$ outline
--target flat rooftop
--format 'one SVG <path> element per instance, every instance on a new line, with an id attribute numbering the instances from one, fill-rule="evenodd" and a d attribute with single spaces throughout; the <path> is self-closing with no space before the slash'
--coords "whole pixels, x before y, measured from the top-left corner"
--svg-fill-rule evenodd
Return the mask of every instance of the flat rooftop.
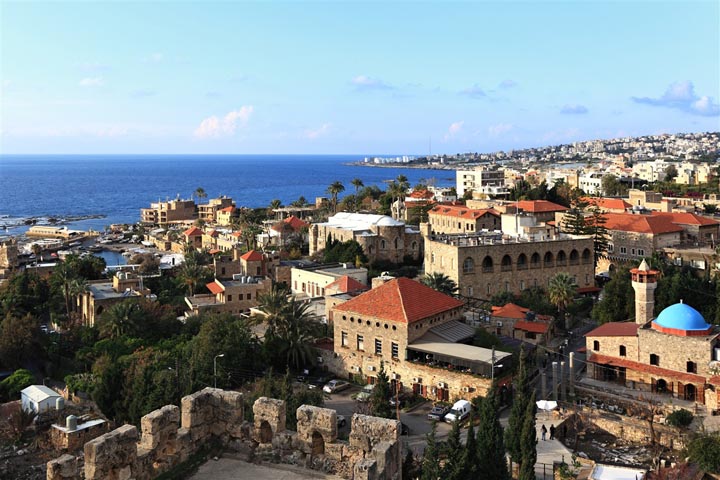
<path id="1" fill-rule="evenodd" d="M 141 295 L 137 292 L 133 291 L 116 292 L 113 288 L 112 283 L 98 283 L 94 284 L 90 284 L 86 287 L 93 295 L 96 300 L 112 299 L 116 298 L 127 297 L 129 298 Z"/>

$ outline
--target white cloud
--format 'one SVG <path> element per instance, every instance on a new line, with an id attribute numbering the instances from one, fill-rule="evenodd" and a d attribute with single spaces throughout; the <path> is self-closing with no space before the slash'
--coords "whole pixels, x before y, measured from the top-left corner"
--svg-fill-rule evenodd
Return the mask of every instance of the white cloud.
<path id="1" fill-rule="evenodd" d="M 504 79 L 498 86 L 499 88 L 506 89 L 512 88 L 517 86 L 516 82 L 510 79 Z"/>
<path id="2" fill-rule="evenodd" d="M 646 97 L 631 97 L 634 102 L 647 105 L 664 107 L 677 109 L 692 114 L 704 116 L 716 116 L 720 115 L 720 106 L 712 97 L 706 96 L 700 96 L 696 94 L 692 81 L 679 81 L 670 84 L 662 96 L 658 98 Z"/>
<path id="3" fill-rule="evenodd" d="M 474 83 L 474 85 L 459 92 L 461 95 L 465 95 L 474 98 L 482 98 L 487 96 L 484 90 L 478 85 Z"/>
<path id="4" fill-rule="evenodd" d="M 512 130 L 514 127 L 514 125 L 506 123 L 500 123 L 495 125 L 488 127 L 488 133 L 493 137 L 497 137 Z"/>
<path id="5" fill-rule="evenodd" d="M 459 121 L 452 123 L 449 127 L 447 132 L 444 136 L 444 140 L 446 141 L 454 137 L 463 129 L 464 121 Z"/>
<path id="6" fill-rule="evenodd" d="M 304 132 L 303 138 L 313 140 L 328 134 L 332 126 L 333 125 L 329 123 L 325 123 L 320 127 L 316 129 L 309 129 Z"/>
<path id="7" fill-rule="evenodd" d="M 96 87 L 104 85 L 104 81 L 103 77 L 87 77 L 82 79 L 79 83 L 79 86 L 84 87 Z"/>
<path id="8" fill-rule="evenodd" d="M 572 114 L 570 115 L 586 114 L 589 112 L 588 108 L 583 105 L 575 104 L 567 104 L 562 107 L 560 111 L 561 114 Z"/>
<path id="9" fill-rule="evenodd" d="M 250 105 L 246 106 L 242 106 L 239 110 L 228 112 L 222 119 L 214 115 L 203 120 L 194 132 L 194 136 L 198 138 L 216 138 L 228 136 L 232 136 L 238 128 L 242 128 L 246 126 L 250 118 L 254 111 L 254 107 Z"/>
<path id="10" fill-rule="evenodd" d="M 391 90 L 395 88 L 394 86 L 388 84 L 377 78 L 370 77 L 365 75 L 359 75 L 350 80 L 357 90 Z"/>

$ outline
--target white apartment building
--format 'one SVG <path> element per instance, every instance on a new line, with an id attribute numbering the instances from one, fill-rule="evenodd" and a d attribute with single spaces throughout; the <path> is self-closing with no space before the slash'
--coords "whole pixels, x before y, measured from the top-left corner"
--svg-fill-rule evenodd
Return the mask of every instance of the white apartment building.
<path id="1" fill-rule="evenodd" d="M 505 182 L 505 175 L 504 170 L 500 169 L 495 170 L 484 167 L 479 167 L 474 170 L 460 170 L 456 171 L 456 189 L 458 197 L 462 197 L 466 191 L 471 190 L 476 193 L 490 195 L 506 195 L 509 193 Z"/>

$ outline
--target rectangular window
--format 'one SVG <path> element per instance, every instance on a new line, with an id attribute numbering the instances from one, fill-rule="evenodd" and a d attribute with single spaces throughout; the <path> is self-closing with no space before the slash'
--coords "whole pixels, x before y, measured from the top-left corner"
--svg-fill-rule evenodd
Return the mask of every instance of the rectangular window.
<path id="1" fill-rule="evenodd" d="M 593 341 L 593 350 L 595 351 L 599 351 L 600 349 L 600 342 L 596 340 L 597 341 Z"/>
<path id="2" fill-rule="evenodd" d="M 231 302 L 232 300 L 232 295 L 228 295 L 227 298 L 227 302 Z"/>
<path id="3" fill-rule="evenodd" d="M 626 254 L 627 252 L 627 251 L 626 247 L 620 247 L 620 253 L 622 254 Z"/>
<path id="4" fill-rule="evenodd" d="M 650 364 L 655 366 L 659 366 L 659 356 L 656 354 L 650 354 Z"/>
<path id="5" fill-rule="evenodd" d="M 631 250 L 631 254 L 634 255 L 635 255 L 636 251 L 635 248 L 632 248 Z"/>
<path id="6" fill-rule="evenodd" d="M 520 283 L 520 290 L 525 290 L 525 284 L 524 280 L 521 280 Z"/>
<path id="7" fill-rule="evenodd" d="M 643 256 L 645 255 L 644 250 L 645 249 L 638 249 L 638 254 L 639 256 Z"/>
<path id="8" fill-rule="evenodd" d="M 688 361 L 687 364 L 687 372 L 697 374 L 697 363 L 690 361 Z"/>
<path id="9" fill-rule="evenodd" d="M 364 351 L 364 339 L 363 335 L 357 335 L 357 350 Z"/>
<path id="10" fill-rule="evenodd" d="M 348 336 L 347 332 L 343 332 L 345 331 L 341 332 L 341 346 L 346 347 L 348 346 Z"/>
<path id="11" fill-rule="evenodd" d="M 247 296 L 247 300 L 250 300 L 252 297 L 252 293 L 248 293 Z"/>
<path id="12" fill-rule="evenodd" d="M 626 355 L 626 348 L 624 345 L 620 345 L 619 348 L 619 354 L 621 357 L 625 357 Z"/>
<path id="13" fill-rule="evenodd" d="M 378 339 L 375 339 L 375 354 L 378 355 L 382 355 L 382 340 Z"/>
<path id="14" fill-rule="evenodd" d="M 393 342 L 391 344 L 391 348 L 392 358 L 398 359 L 399 357 L 399 347 L 397 343 Z"/>

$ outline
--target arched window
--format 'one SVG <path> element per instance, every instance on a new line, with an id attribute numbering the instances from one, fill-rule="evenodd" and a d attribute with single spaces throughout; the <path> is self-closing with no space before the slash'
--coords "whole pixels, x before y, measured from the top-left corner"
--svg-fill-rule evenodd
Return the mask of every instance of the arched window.
<path id="1" fill-rule="evenodd" d="M 599 351 L 600 349 L 600 342 L 596 340 L 594 341 L 593 342 L 593 350 L 595 351 Z"/>
<path id="2" fill-rule="evenodd" d="M 582 257 L 582 262 L 583 264 L 587 264 L 591 263 L 591 251 L 587 248 L 583 250 Z"/>
<path id="3" fill-rule="evenodd" d="M 463 272 L 464 274 L 473 273 L 474 271 L 474 262 L 472 258 L 471 257 L 467 257 L 463 262 Z"/>
<path id="4" fill-rule="evenodd" d="M 527 261 L 527 256 L 523 253 L 522 253 L 518 256 L 517 263 L 517 269 L 519 270 L 523 270 L 528 268 Z"/>
<path id="5" fill-rule="evenodd" d="M 381 243 L 380 248 L 385 250 L 386 246 L 385 240 L 381 240 Z"/>
<path id="6" fill-rule="evenodd" d="M 487 273 L 492 272 L 493 272 L 493 262 L 492 257 L 488 256 L 487 256 L 483 259 L 482 266 L 483 272 Z"/>
<path id="7" fill-rule="evenodd" d="M 501 271 L 510 271 L 512 268 L 512 260 L 510 256 L 508 255 L 504 255 L 501 261 Z"/>
<path id="8" fill-rule="evenodd" d="M 547 252 L 544 256 L 544 266 L 546 267 L 550 267 L 554 265 L 554 258 L 552 253 L 551 252 Z"/>
<path id="9" fill-rule="evenodd" d="M 532 254 L 530 261 L 530 268 L 540 268 L 541 264 L 540 255 L 536 252 Z"/>
<path id="10" fill-rule="evenodd" d="M 578 265 L 579 263 L 579 254 L 577 250 L 573 249 L 570 254 L 570 265 Z"/>
<path id="11" fill-rule="evenodd" d="M 562 250 L 560 250 L 557 255 L 556 262 L 557 265 L 565 265 L 566 263 L 566 255 L 564 251 Z"/>
<path id="12" fill-rule="evenodd" d="M 399 244 L 399 239 L 396 237 L 394 240 L 394 247 L 397 251 Z"/>
<path id="13" fill-rule="evenodd" d="M 414 252 L 417 248 L 417 242 L 413 241 L 411 245 L 411 248 Z"/>
<path id="14" fill-rule="evenodd" d="M 626 350 L 626 346 L 622 345 L 620 345 L 619 348 L 619 356 L 624 357 L 627 355 Z"/>

